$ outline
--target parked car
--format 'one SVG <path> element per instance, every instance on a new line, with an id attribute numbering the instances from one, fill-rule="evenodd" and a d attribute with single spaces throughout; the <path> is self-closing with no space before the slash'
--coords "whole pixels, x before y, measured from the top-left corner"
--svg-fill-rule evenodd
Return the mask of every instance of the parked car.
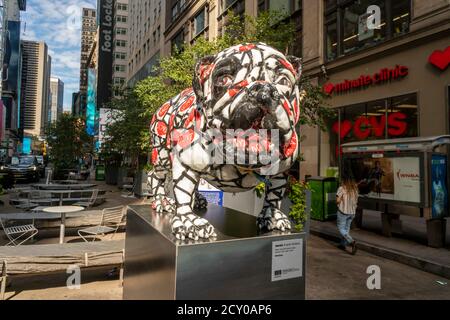
<path id="1" fill-rule="evenodd" d="M 5 167 L 8 172 L 12 173 L 16 182 L 23 181 L 27 182 L 32 181 L 38 182 L 40 179 L 39 164 L 37 158 L 33 154 L 28 156 L 15 156 L 11 158 L 11 162 Z"/>

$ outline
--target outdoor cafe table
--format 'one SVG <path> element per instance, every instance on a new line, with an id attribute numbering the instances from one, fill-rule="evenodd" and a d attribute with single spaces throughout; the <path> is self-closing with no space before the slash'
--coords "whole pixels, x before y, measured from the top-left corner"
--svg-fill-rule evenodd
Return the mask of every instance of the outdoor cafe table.
<path id="1" fill-rule="evenodd" d="M 66 213 L 70 213 L 79 212 L 84 210 L 84 207 L 76 206 L 55 206 L 51 207 L 47 207 L 43 209 L 44 212 L 49 213 L 56 213 L 61 215 L 60 234 L 60 238 L 59 243 L 62 244 L 64 243 L 65 229 L 65 227 Z"/>
<path id="2" fill-rule="evenodd" d="M 91 189 L 98 185 L 91 183 L 86 183 L 84 184 L 34 184 L 30 185 L 35 189 L 42 190 L 78 190 Z"/>

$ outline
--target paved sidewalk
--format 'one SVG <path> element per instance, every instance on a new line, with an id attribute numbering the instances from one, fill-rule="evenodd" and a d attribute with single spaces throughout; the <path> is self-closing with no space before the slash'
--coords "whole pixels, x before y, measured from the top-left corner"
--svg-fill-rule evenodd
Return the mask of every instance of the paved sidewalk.
<path id="1" fill-rule="evenodd" d="M 362 229 L 353 229 L 351 232 L 352 237 L 358 241 L 359 248 L 376 255 L 386 258 L 429 272 L 445 277 L 450 279 L 450 241 L 449 237 L 450 229 L 450 221 L 447 221 L 447 233 L 446 248 L 433 248 L 426 246 L 426 229 L 425 220 L 413 217 L 401 216 L 402 224 L 402 232 L 395 234 L 390 238 L 381 235 L 381 219 L 379 213 L 371 212 L 364 212 L 363 219 Z M 336 221 L 322 222 L 311 220 L 311 233 L 333 241 L 338 241 L 340 238 L 336 225 Z"/>

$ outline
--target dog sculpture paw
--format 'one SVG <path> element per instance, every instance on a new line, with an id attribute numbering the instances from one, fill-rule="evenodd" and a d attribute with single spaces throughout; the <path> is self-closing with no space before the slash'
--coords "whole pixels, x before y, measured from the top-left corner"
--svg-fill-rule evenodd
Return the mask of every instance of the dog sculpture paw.
<path id="1" fill-rule="evenodd" d="M 208 239 L 217 236 L 215 232 L 214 227 L 205 219 L 201 218 L 194 214 L 188 214 L 184 215 L 175 215 L 171 220 L 171 228 L 173 233 L 178 240 L 190 239 L 194 240 L 203 239 Z"/>
<path id="2" fill-rule="evenodd" d="M 261 230 L 265 229 L 269 231 L 276 230 L 285 231 L 291 229 L 291 223 L 288 217 L 282 212 L 278 209 L 268 207 L 263 209 L 263 210 L 260 214 L 257 219 L 257 225 Z"/>
<path id="3" fill-rule="evenodd" d="M 199 210 L 203 210 L 207 208 L 208 204 L 207 200 L 201 193 L 197 192 L 196 191 L 194 203 L 194 208 Z"/>
<path id="4" fill-rule="evenodd" d="M 166 197 L 156 197 L 152 204 L 152 208 L 158 213 L 168 212 L 169 213 L 173 213 L 175 210 L 175 202 L 173 199 Z"/>

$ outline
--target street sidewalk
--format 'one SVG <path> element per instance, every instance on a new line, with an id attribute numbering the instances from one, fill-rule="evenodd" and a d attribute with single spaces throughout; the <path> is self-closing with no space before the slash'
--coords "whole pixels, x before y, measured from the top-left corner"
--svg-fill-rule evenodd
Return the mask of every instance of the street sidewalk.
<path id="1" fill-rule="evenodd" d="M 358 248 L 376 255 L 386 258 L 432 273 L 445 277 L 450 279 L 450 222 L 447 218 L 446 248 L 433 248 L 426 246 L 426 227 L 425 220 L 413 217 L 405 216 L 401 216 L 402 226 L 402 230 L 397 233 L 393 232 L 393 237 L 389 238 L 381 235 L 381 218 L 380 213 L 369 211 L 363 213 L 362 229 L 351 229 L 351 236 L 358 242 Z M 336 221 L 331 221 L 323 222 L 311 220 L 310 230 L 312 234 L 337 242 L 341 239 L 336 226 Z"/>

